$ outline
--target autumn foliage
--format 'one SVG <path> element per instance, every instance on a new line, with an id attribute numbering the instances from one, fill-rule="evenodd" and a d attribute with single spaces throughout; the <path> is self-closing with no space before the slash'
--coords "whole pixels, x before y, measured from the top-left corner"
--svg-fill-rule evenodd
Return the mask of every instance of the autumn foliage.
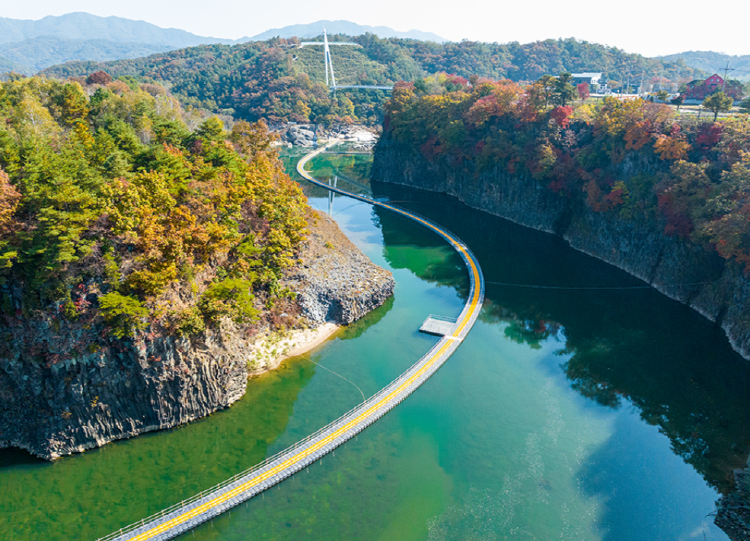
<path id="1" fill-rule="evenodd" d="M 201 118 L 183 108 L 164 90 L 145 89 L 131 80 L 116 80 L 85 89 L 78 83 L 32 78 L 0 84 L 0 114 L 5 120 L 0 128 L 0 296 L 6 317 L 59 310 L 68 320 L 86 316 L 93 324 L 103 319 L 116 337 L 125 337 L 146 326 L 181 332 L 195 332 L 226 317 L 245 324 L 256 321 L 265 301 L 288 294 L 275 286 L 283 269 L 296 262 L 296 251 L 305 234 L 307 205 L 299 187 L 287 177 L 271 145 L 273 139 L 264 123 L 237 122 L 229 132 L 217 117 Z"/>
<path id="2" fill-rule="evenodd" d="M 555 79 L 547 76 L 524 87 L 510 81 L 482 82 L 454 90 L 436 80 L 397 87 L 386 107 L 386 128 L 398 141 L 415 146 L 428 160 L 446 160 L 449 165 L 478 173 L 492 168 L 535 181 L 566 197 L 577 198 L 596 212 L 617 213 L 622 220 L 636 220 L 674 236 L 679 236 L 717 251 L 724 258 L 738 262 L 750 272 L 750 119 L 744 115 L 714 123 L 678 120 L 669 106 L 646 101 L 609 98 L 575 106 L 555 106 Z"/>

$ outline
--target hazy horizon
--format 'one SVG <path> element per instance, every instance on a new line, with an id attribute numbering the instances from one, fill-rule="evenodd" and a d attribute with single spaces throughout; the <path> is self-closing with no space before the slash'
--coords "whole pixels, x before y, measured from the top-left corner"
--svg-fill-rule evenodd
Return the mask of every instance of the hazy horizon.
<path id="1" fill-rule="evenodd" d="M 344 20 L 371 26 L 386 26 L 398 31 L 418 30 L 437 34 L 451 41 L 517 42 L 526 43 L 541 40 L 573 37 L 577 39 L 616 47 L 625 51 L 651 57 L 690 51 L 711 51 L 734 55 L 750 54 L 743 25 L 750 15 L 750 3 L 730 11 L 731 16 L 713 27 L 694 11 L 679 11 L 664 5 L 638 0 L 625 4 L 558 3 L 551 0 L 541 0 L 533 4 L 502 6 L 475 0 L 462 1 L 460 13 L 455 8 L 455 4 L 439 0 L 433 2 L 433 9 L 425 10 L 422 5 L 386 0 L 377 4 L 345 2 L 341 0 L 328 1 L 321 5 L 297 0 L 289 0 L 281 5 L 238 5 L 227 0 L 215 0 L 211 5 L 193 0 L 134 0 L 124 3 L 101 0 L 67 0 L 63 2 L 48 0 L 32 0 L 3 7 L 0 17 L 35 20 L 80 11 L 104 17 L 113 16 L 145 21 L 161 27 L 185 30 L 201 36 L 236 39 L 295 24 L 307 24 L 320 20 Z"/>

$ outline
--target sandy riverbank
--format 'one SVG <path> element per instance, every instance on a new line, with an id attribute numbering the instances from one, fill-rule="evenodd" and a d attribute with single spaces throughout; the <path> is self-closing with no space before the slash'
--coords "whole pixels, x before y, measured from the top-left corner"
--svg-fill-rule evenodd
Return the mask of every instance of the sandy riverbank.
<path id="1" fill-rule="evenodd" d="M 314 328 L 287 331 L 282 333 L 273 333 L 260 338 L 255 342 L 253 350 L 253 364 L 248 367 L 248 376 L 253 377 L 275 369 L 286 359 L 306 353 L 329 339 L 341 326 L 330 322 L 326 322 Z"/>

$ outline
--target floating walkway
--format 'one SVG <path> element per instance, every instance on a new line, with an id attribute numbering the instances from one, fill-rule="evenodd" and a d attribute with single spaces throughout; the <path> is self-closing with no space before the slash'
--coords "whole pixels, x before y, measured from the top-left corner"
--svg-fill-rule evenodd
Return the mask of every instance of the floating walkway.
<path id="1" fill-rule="evenodd" d="M 334 141 L 300 159 L 297 170 L 308 181 L 332 191 L 394 212 L 417 221 L 443 238 L 460 254 L 469 271 L 470 289 L 467 302 L 451 330 L 420 359 L 405 372 L 380 391 L 332 423 L 274 456 L 214 487 L 145 519 L 102 538 L 98 541 L 164 541 L 175 537 L 223 513 L 289 477 L 318 460 L 381 418 L 413 392 L 435 373 L 457 348 L 478 317 L 484 298 L 484 280 L 478 262 L 467 246 L 454 235 L 431 221 L 404 209 L 345 191 L 316 180 L 304 170 L 305 163 L 340 141 Z"/>

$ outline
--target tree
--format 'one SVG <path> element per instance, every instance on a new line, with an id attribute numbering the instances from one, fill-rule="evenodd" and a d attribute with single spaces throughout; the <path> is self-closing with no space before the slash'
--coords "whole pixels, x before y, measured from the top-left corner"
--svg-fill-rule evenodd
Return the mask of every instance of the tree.
<path id="1" fill-rule="evenodd" d="M 541 92 L 544 98 L 544 109 L 546 110 L 553 96 L 555 90 L 555 86 L 556 78 L 550 75 L 544 75 L 537 81 L 540 86 Z"/>
<path id="2" fill-rule="evenodd" d="M 745 113 L 750 113 L 750 96 L 749 98 L 745 98 L 740 104 L 740 110 Z"/>
<path id="3" fill-rule="evenodd" d="M 98 71 L 91 73 L 87 78 L 85 83 L 89 85 L 94 84 L 106 85 L 112 81 L 112 77 L 107 73 L 103 71 Z"/>
<path id="4" fill-rule="evenodd" d="M 671 100 L 670 103 L 677 106 L 677 110 L 679 111 L 681 105 L 683 104 L 684 100 L 684 96 L 681 94 Z"/>
<path id="5" fill-rule="evenodd" d="M 719 113 L 729 111 L 733 104 L 733 99 L 722 92 L 718 92 L 707 97 L 701 105 L 714 113 L 714 122 L 716 121 Z"/>
<path id="6" fill-rule="evenodd" d="M 580 83 L 576 87 L 579 97 L 581 101 L 585 101 L 590 95 L 589 87 L 588 83 L 584 82 Z"/>
<path id="7" fill-rule="evenodd" d="M 553 98 L 556 103 L 563 107 L 567 106 L 568 102 L 573 101 L 577 93 L 575 89 L 570 82 L 572 78 L 572 74 L 568 72 L 562 72 L 554 81 L 554 93 Z"/>
<path id="8" fill-rule="evenodd" d="M 669 93 L 665 90 L 660 90 L 657 94 L 657 96 L 656 96 L 658 100 L 664 103 L 666 103 L 669 96 Z"/>
<path id="9" fill-rule="evenodd" d="M 569 124 L 569 119 L 573 112 L 573 108 L 569 106 L 560 106 L 553 109 L 550 113 L 550 118 L 554 120 L 561 128 L 566 129 Z"/>

